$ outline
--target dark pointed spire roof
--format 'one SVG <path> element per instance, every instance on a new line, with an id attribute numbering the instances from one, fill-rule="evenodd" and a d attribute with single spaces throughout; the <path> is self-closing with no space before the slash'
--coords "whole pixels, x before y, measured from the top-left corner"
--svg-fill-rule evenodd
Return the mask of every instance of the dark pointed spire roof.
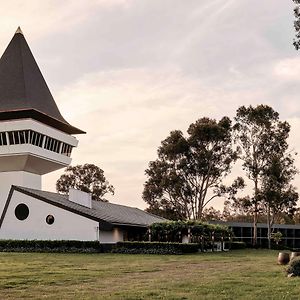
<path id="1" fill-rule="evenodd" d="M 0 60 L 0 120 L 27 118 L 32 118 L 70 134 L 75 134 L 84 133 L 84 131 L 70 125 L 62 116 L 53 98 L 49 89 L 37 64 L 19 26 L 16 32 Z"/>

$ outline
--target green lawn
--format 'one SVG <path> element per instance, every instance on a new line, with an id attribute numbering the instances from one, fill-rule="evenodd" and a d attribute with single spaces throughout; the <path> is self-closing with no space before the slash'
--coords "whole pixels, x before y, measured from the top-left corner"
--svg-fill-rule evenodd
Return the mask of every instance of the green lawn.
<path id="1" fill-rule="evenodd" d="M 300 299 L 300 278 L 286 278 L 283 267 L 276 264 L 278 251 L 256 250 L 242 250 L 225 253 L 212 253 L 176 256 L 100 254 L 49 254 L 27 253 L 0 253 L 0 299 L 125 299 Z"/>

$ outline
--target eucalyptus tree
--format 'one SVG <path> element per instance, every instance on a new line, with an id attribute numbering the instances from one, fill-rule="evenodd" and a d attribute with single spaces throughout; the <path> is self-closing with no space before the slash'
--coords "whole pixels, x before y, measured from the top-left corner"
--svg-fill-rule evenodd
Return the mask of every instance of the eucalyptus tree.
<path id="1" fill-rule="evenodd" d="M 238 189 L 243 187 L 244 183 L 241 178 L 236 179 L 230 187 L 227 187 L 222 184 L 222 180 L 231 172 L 232 165 L 237 158 L 237 154 L 232 147 L 232 125 L 231 121 L 228 117 L 224 117 L 219 121 L 208 118 L 202 118 L 191 124 L 187 131 L 188 135 L 186 138 L 180 130 L 172 131 L 168 137 L 161 142 L 161 146 L 158 149 L 158 157 L 155 161 L 151 161 L 148 168 L 145 172 L 147 176 L 147 180 L 144 185 L 143 197 L 144 201 L 148 203 L 150 209 L 165 211 L 173 210 L 179 219 L 201 219 L 205 207 L 215 198 L 227 194 L 233 197 Z"/>
<path id="2" fill-rule="evenodd" d="M 92 194 L 92 199 L 95 200 L 108 202 L 103 198 L 106 193 L 114 194 L 114 188 L 108 181 L 104 175 L 104 171 L 99 167 L 93 164 L 85 164 L 83 165 L 70 166 L 65 169 L 64 174 L 60 176 L 56 184 L 56 188 L 58 192 L 64 194 L 68 194 L 70 188 L 74 188 Z"/>
<path id="3" fill-rule="evenodd" d="M 294 45 L 296 50 L 299 50 L 300 46 L 300 0 L 291 0 L 295 3 L 294 14 L 295 18 L 294 22 L 295 34 L 295 38 L 293 42 L 293 46 Z"/>
<path id="4" fill-rule="evenodd" d="M 261 199 L 260 194 L 264 172 L 270 162 L 270 157 L 277 155 L 282 155 L 287 151 L 288 147 L 287 139 L 289 135 L 290 127 L 288 123 L 280 121 L 278 112 L 274 111 L 270 106 L 264 105 L 259 105 L 255 107 L 250 105 L 249 107 L 241 106 L 237 111 L 235 119 L 234 132 L 234 139 L 238 146 L 239 153 L 239 157 L 242 161 L 243 168 L 246 172 L 246 176 L 253 182 L 253 195 L 250 200 L 253 207 L 253 244 L 256 245 L 257 239 L 257 224 L 259 208 Z"/>
<path id="5" fill-rule="evenodd" d="M 298 170 L 294 165 L 294 160 L 290 152 L 283 155 L 270 156 L 269 164 L 266 168 L 263 176 L 261 194 L 260 196 L 263 204 L 265 206 L 267 214 L 268 236 L 268 245 L 271 249 L 272 227 L 277 216 L 280 214 L 284 213 L 292 217 L 296 209 L 298 198 L 299 198 L 295 188 L 291 183 Z"/>

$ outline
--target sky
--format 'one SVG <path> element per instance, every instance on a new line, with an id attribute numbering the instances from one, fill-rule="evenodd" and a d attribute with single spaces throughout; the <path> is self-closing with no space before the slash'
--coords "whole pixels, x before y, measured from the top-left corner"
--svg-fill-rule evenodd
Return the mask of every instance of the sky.
<path id="1" fill-rule="evenodd" d="M 132 0 L 78 0 L 74 1 L 38 0 L 16 1 L 2 1 L 0 16 L 0 54 L 4 51 L 16 29 L 20 25 L 60 110 L 69 123 L 87 132 L 87 135 L 78 135 L 79 143 L 78 148 L 74 149 L 72 165 L 94 163 L 103 169 L 108 180 L 116 189 L 115 195 L 107 198 L 112 202 L 146 209 L 146 204 L 141 197 L 146 176 L 144 172 L 150 161 L 156 159 L 158 146 L 171 130 L 179 129 L 186 133 L 189 124 L 204 116 L 218 119 L 225 115 L 232 118 L 240 105 L 268 104 L 280 113 L 280 118 L 291 123 L 290 147 L 300 153 L 300 55 L 292 45 L 294 35 L 293 20 L 293 4 L 292 0 Z M 54 191 L 56 182 L 64 169 L 43 176 L 43 189 Z M 242 175 L 240 168 L 235 168 L 231 177 Z M 295 184 L 300 190 L 300 173 L 295 180 Z M 221 208 L 223 199 L 219 199 L 213 206 Z M 300 157 L 295 163 L 300 169 Z"/>

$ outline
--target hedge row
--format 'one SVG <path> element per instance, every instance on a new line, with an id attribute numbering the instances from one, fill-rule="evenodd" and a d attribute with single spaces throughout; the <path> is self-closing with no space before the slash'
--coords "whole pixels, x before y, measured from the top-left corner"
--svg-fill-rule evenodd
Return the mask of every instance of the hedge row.
<path id="1" fill-rule="evenodd" d="M 176 254 L 195 253 L 199 251 L 199 244 L 193 243 L 186 244 L 184 243 L 180 243 L 158 242 L 119 242 L 113 247 L 112 252 L 115 253 L 138 254 Z"/>
<path id="2" fill-rule="evenodd" d="M 114 245 L 106 245 L 101 244 L 97 241 L 77 241 L 71 240 L 59 241 L 37 240 L 0 240 L 0 252 L 45 252 L 68 253 L 90 253 L 109 252 L 116 253 L 139 254 L 176 254 L 195 253 L 201 250 L 205 250 L 201 244 L 197 243 L 184 243 L 162 242 L 119 242 Z M 246 248 L 246 244 L 242 242 L 234 242 L 230 243 L 226 243 L 224 248 L 235 249 L 242 249 Z"/>
<path id="3" fill-rule="evenodd" d="M 102 252 L 101 246 L 98 241 L 87 241 L 65 240 L 50 241 L 48 240 L 0 240 L 0 252 L 58 252 L 63 253 L 61 252 L 74 253 L 93 253 Z"/>
<path id="4" fill-rule="evenodd" d="M 198 221 L 168 221 L 166 222 L 161 222 L 152 224 L 149 228 L 149 233 L 151 236 L 151 241 L 168 242 L 181 242 L 182 237 L 189 234 L 192 242 L 200 243 L 205 244 L 212 241 L 221 241 L 230 239 L 233 235 L 233 231 L 226 226 L 215 224 L 211 224 L 205 223 Z"/>

